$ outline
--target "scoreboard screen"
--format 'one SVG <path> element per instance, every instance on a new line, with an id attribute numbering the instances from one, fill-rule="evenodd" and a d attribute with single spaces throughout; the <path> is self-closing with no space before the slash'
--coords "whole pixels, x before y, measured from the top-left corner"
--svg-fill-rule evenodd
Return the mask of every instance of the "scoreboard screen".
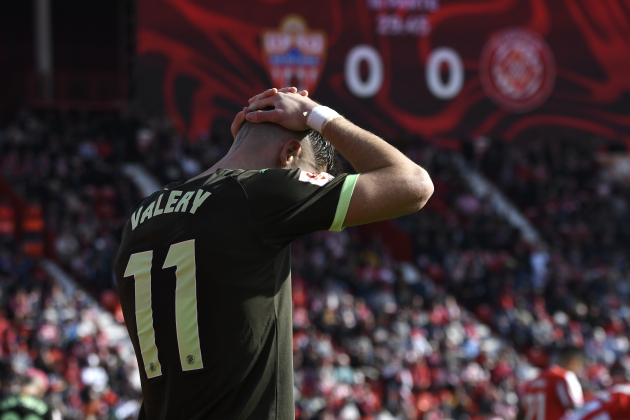
<path id="1" fill-rule="evenodd" d="M 215 118 L 229 119 L 244 106 L 244 100 L 267 88 L 291 85 L 307 89 L 315 99 L 332 107 L 355 122 L 386 137 L 405 135 L 430 140 L 459 138 L 463 136 L 493 136 L 510 141 L 522 136 L 540 135 L 553 129 L 570 130 L 591 136 L 630 141 L 630 3 L 623 0 L 592 1 L 520 0 L 333 0 L 310 2 L 295 0 L 242 0 L 238 1 L 188 0 L 139 0 L 137 46 L 140 64 L 139 93 L 145 111 L 169 114 L 181 130 L 194 137 L 209 130 Z"/>

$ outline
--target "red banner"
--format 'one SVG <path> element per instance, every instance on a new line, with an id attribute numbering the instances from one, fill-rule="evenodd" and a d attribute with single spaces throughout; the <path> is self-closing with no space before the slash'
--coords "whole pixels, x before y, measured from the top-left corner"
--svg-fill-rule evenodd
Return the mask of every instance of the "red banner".
<path id="1" fill-rule="evenodd" d="M 138 0 L 138 49 L 140 64 L 139 90 L 141 102 L 148 112 L 167 112 L 181 130 L 193 136 L 209 130 L 215 118 L 230 118 L 244 106 L 247 98 L 271 86 L 293 85 L 307 88 L 316 100 L 330 106 L 362 126 L 389 137 L 403 134 L 431 139 L 486 135 L 512 140 L 520 136 L 553 134 L 595 136 L 630 141 L 630 0 L 326 0 L 311 2 L 296 0 Z"/>

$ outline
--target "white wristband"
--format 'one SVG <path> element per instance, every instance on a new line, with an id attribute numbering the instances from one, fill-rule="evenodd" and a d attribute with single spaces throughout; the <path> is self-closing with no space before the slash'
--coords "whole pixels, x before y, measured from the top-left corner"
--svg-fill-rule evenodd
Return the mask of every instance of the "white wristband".
<path id="1" fill-rule="evenodd" d="M 328 107 L 319 105 L 314 108 L 313 109 L 308 116 L 307 121 L 307 125 L 321 133 L 327 123 L 341 116 L 341 115 L 332 109 Z"/>

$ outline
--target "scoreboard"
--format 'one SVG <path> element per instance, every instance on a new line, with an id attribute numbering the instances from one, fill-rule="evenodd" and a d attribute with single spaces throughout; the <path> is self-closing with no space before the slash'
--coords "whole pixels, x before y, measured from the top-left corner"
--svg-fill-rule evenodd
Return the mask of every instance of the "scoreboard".
<path id="1" fill-rule="evenodd" d="M 308 89 L 314 99 L 331 107 L 362 126 L 387 137 L 403 135 L 430 140 L 460 138 L 464 136 L 491 136 L 508 140 L 558 131 L 630 142 L 630 2 L 623 0 L 327 0 L 312 2 L 296 0 L 242 0 L 236 1 L 190 0 L 138 0 L 139 92 L 142 106 L 150 113 L 169 113 L 180 130 L 194 137 L 209 130 L 215 118 L 229 119 L 243 107 L 247 98 L 269 87 L 292 85 Z"/>

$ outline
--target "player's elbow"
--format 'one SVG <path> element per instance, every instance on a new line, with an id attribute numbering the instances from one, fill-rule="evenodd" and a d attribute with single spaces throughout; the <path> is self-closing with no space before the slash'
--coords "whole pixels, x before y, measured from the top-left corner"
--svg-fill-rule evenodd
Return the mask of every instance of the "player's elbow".
<path id="1" fill-rule="evenodd" d="M 407 179 L 406 184 L 408 184 L 410 213 L 416 212 L 423 208 L 434 192 L 434 185 L 428 173 L 422 168 L 416 165 L 414 169 L 407 174 Z"/>

